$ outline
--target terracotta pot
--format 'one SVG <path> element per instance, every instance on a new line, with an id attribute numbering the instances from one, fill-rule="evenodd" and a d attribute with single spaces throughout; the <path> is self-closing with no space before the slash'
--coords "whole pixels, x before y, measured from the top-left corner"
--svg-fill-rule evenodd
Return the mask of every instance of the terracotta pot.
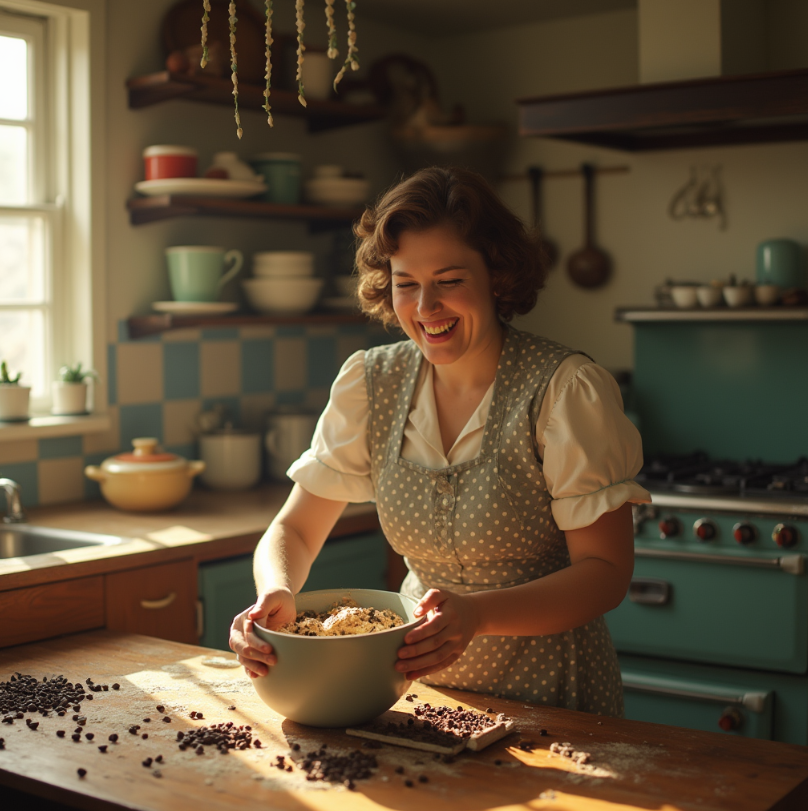
<path id="1" fill-rule="evenodd" d="M 205 470 L 205 464 L 201 461 L 189 461 L 180 456 L 159 451 L 155 438 L 138 438 L 133 440 L 134 452 L 119 454 L 104 460 L 100 466 L 87 466 L 84 472 L 87 477 L 100 483 L 102 495 L 112 506 L 131 511 L 159 511 L 174 507 L 185 499 L 191 490 L 193 477 Z"/>

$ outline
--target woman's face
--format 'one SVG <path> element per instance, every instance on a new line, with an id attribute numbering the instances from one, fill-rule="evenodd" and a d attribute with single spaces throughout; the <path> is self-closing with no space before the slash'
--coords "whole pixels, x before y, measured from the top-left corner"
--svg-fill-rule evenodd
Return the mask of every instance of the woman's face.
<path id="1" fill-rule="evenodd" d="M 490 274 L 481 254 L 466 244 L 451 226 L 443 225 L 420 231 L 405 231 L 399 236 L 397 252 L 390 258 L 393 308 L 404 331 L 419 347 L 427 360 L 434 364 L 450 364 L 460 359 L 471 360 L 495 347 L 497 354 L 501 348 L 502 329 L 497 318 Z"/>

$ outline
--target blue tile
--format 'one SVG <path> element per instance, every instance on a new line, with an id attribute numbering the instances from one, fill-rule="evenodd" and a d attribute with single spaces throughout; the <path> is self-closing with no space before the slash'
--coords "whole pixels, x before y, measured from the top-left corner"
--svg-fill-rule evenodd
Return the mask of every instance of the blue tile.
<path id="1" fill-rule="evenodd" d="M 307 383 L 310 388 L 330 387 L 339 371 L 336 355 L 336 341 L 330 336 L 315 336 L 307 339 Z"/>
<path id="2" fill-rule="evenodd" d="M 132 439 L 140 437 L 155 437 L 162 443 L 163 431 L 163 410 L 162 403 L 151 403 L 147 404 L 124 405 L 120 406 L 120 438 L 122 450 L 127 451 L 132 449 Z"/>
<path id="3" fill-rule="evenodd" d="M 246 394 L 265 393 L 273 391 L 274 385 L 274 348 L 272 339 L 257 339 L 255 340 L 243 340 L 241 348 L 242 374 L 242 392 Z"/>
<path id="4" fill-rule="evenodd" d="M 207 411 L 211 410 L 217 405 L 223 405 L 225 409 L 225 414 L 224 419 L 233 423 L 234 427 L 240 427 L 241 413 L 241 403 L 239 397 L 214 397 L 202 400 L 202 410 Z"/>
<path id="5" fill-rule="evenodd" d="M 40 459 L 49 459 L 82 456 L 83 452 L 82 436 L 70 436 L 68 437 L 59 437 L 42 439 L 38 441 L 38 454 Z"/>
<path id="6" fill-rule="evenodd" d="M 196 443 L 186 444 L 186 443 L 181 444 L 166 446 L 165 449 L 167 452 L 176 454 L 184 457 L 189 460 L 198 459 L 198 447 Z"/>
<path id="7" fill-rule="evenodd" d="M 226 341 L 239 340 L 240 336 L 240 332 L 238 328 L 217 328 L 213 329 L 202 329 L 202 339 L 208 341 Z"/>
<path id="8" fill-rule="evenodd" d="M 117 344 L 108 344 L 107 351 L 107 390 L 108 404 L 113 405 L 117 404 Z"/>
<path id="9" fill-rule="evenodd" d="M 15 481 L 20 487 L 20 496 L 23 507 L 33 507 L 39 503 L 37 461 L 3 464 L 2 469 L 2 475 Z M 3 511 L 1 515 L 5 515 L 6 504 L 0 501 L 0 507 Z"/>
<path id="10" fill-rule="evenodd" d="M 304 337 L 306 334 L 306 329 L 305 325 L 290 325 L 286 326 L 278 326 L 276 329 L 276 336 L 285 338 L 294 337 Z"/>
<path id="11" fill-rule="evenodd" d="M 164 381 L 164 399 L 168 400 L 187 399 L 192 399 L 200 397 L 200 354 L 198 342 L 173 342 L 164 344 L 164 361 L 163 365 Z"/>

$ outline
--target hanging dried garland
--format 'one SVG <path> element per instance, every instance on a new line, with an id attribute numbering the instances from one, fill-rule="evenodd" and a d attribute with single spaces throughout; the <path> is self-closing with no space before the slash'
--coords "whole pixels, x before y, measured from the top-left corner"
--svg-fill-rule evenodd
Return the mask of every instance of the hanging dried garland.
<path id="1" fill-rule="evenodd" d="M 235 117 L 238 139 L 242 137 L 243 131 L 241 125 L 238 104 L 238 71 L 236 45 L 236 30 L 237 24 L 236 3 L 231 0 L 228 11 L 229 17 L 229 38 Z M 358 71 L 359 65 L 357 58 L 358 50 L 356 46 L 355 14 L 356 0 L 346 0 L 348 28 L 346 58 L 335 78 L 333 84 L 335 90 L 348 68 Z M 265 51 L 266 63 L 265 76 L 266 84 L 263 94 L 265 102 L 262 108 L 267 114 L 267 120 L 270 127 L 274 125 L 270 104 L 271 84 L 271 47 L 274 42 L 272 32 L 273 0 L 265 0 L 266 29 L 265 34 Z M 304 0 L 295 0 L 297 40 L 297 66 L 296 75 L 298 98 L 301 105 L 307 106 L 302 75 L 305 47 L 303 35 L 305 29 L 304 10 Z M 327 56 L 334 60 L 339 54 L 337 47 L 337 32 L 334 20 L 334 0 L 325 0 L 325 11 L 328 34 L 328 45 Z M 211 9 L 210 0 L 203 0 L 203 12 L 201 30 L 202 55 L 200 65 L 204 69 L 208 61 L 208 48 L 207 44 L 209 15 Z"/>

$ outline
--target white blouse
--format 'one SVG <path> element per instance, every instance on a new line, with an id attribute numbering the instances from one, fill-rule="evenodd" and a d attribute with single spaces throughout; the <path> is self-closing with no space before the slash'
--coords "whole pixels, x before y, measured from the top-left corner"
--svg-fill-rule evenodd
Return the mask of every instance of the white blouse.
<path id="1" fill-rule="evenodd" d="M 584 527 L 625 503 L 651 503 L 650 494 L 633 480 L 643 464 L 640 433 L 624 414 L 620 390 L 612 375 L 583 355 L 577 353 L 562 360 L 548 384 L 537 420 L 536 436 L 554 518 L 562 531 Z M 369 409 L 364 366 L 364 349 L 348 358 L 332 386 L 330 400 L 318 422 L 310 448 L 289 469 L 286 474 L 312 494 L 336 501 L 360 502 L 375 501 L 367 433 Z M 444 455 L 434 397 L 432 365 L 425 361 L 421 365 L 400 454 L 406 460 L 431 469 L 440 469 L 472 460 L 478 455 L 493 391 L 493 383 L 449 451 Z"/>

